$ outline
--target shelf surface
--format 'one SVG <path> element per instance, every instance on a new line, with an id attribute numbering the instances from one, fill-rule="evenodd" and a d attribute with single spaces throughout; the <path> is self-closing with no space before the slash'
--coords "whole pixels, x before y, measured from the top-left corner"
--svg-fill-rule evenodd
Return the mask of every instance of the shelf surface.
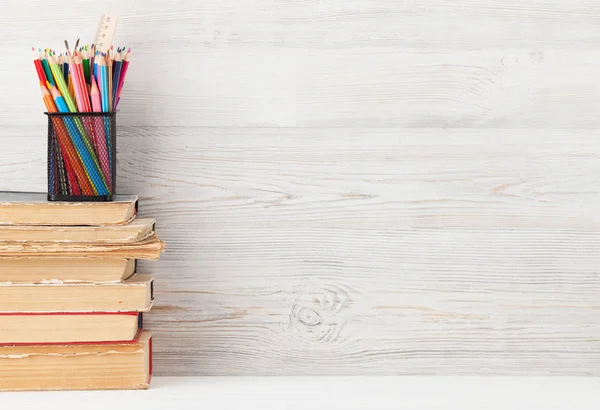
<path id="1" fill-rule="evenodd" d="M 163 410 L 168 409 L 300 409 L 305 410 L 328 409 L 391 409 L 429 410 L 449 409 L 471 410 L 522 409 L 533 410 L 558 409 L 597 410 L 600 406 L 600 378 L 552 377 L 403 377 L 155 377 L 150 390 L 142 391 L 31 392 L 14 392 L 0 393 L 0 401 L 3 409 L 29 409 L 38 408 L 62 410 L 127 409 Z"/>

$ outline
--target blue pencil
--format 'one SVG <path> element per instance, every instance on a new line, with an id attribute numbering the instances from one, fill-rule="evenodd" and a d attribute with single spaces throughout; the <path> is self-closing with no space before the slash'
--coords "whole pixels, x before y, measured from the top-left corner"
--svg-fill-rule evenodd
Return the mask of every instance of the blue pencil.
<path id="1" fill-rule="evenodd" d="M 115 60 L 114 64 L 113 73 L 113 82 L 112 80 L 113 89 L 112 94 L 114 99 L 114 103 L 112 109 L 114 110 L 116 106 L 117 100 L 117 92 L 120 75 L 121 70 L 122 62 L 118 60 Z"/>
<path id="2" fill-rule="evenodd" d="M 65 61 L 63 65 L 63 74 L 65 82 L 68 83 L 69 65 L 66 61 Z"/>
<path id="3" fill-rule="evenodd" d="M 94 75 L 96 79 L 99 79 L 98 70 L 98 60 L 99 58 L 98 51 L 96 51 L 95 54 L 93 69 Z"/>
<path id="4" fill-rule="evenodd" d="M 101 87 L 102 107 L 102 111 L 106 112 L 110 111 L 109 104 L 109 95 L 108 72 L 108 68 L 106 65 L 106 61 L 104 56 L 102 56 L 99 63 L 99 69 L 101 72 Z"/>

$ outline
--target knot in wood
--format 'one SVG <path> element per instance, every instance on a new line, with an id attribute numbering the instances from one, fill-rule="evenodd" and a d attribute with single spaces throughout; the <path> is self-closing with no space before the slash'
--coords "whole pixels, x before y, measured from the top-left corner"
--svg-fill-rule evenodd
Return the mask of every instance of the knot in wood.
<path id="1" fill-rule="evenodd" d="M 314 310 L 309 308 L 303 307 L 297 313 L 297 318 L 299 322 L 305 325 L 310 327 L 315 326 L 321 324 L 321 318 L 319 314 Z"/>

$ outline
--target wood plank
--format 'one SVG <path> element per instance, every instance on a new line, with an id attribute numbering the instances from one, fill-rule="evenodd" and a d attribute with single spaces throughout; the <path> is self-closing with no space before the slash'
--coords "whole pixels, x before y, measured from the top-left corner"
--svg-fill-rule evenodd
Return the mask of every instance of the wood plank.
<path id="1" fill-rule="evenodd" d="M 166 161 L 152 174 L 153 153 L 127 162 L 133 174 L 147 175 L 155 184 L 150 190 L 165 193 L 147 199 L 142 212 L 162 215 L 162 235 L 170 245 L 162 261 L 144 267 L 158 273 L 158 305 L 148 320 L 158 339 L 157 367 L 167 374 L 503 374 L 597 374 L 598 357 L 588 353 L 597 349 L 600 328 L 596 324 L 599 240 L 596 221 L 566 217 L 596 199 L 594 176 L 597 158 L 594 132 L 577 131 L 311 130 L 212 130 L 192 130 L 183 157 L 155 140 Z M 460 216 L 443 218 L 462 206 L 452 201 L 423 200 L 423 194 L 436 198 L 470 195 Z M 160 271 L 177 272 L 177 280 L 160 280 Z M 548 213 L 550 206 L 571 202 L 578 205 Z M 513 186 L 520 188 L 498 201 L 498 193 Z M 485 190 L 479 182 L 491 177 L 492 184 Z M 174 140 L 170 134 L 158 131 L 159 139 Z M 431 221 L 421 213 L 431 204 Z M 570 150 L 563 149 L 567 132 L 571 141 Z M 416 211 L 397 203 L 418 203 Z M 139 143 L 133 134 L 125 140 L 134 145 Z"/>
<path id="2" fill-rule="evenodd" d="M 599 128 L 600 101 L 596 97 L 600 92 L 600 57 L 586 50 L 533 52 L 529 49 L 522 50 L 434 51 L 424 53 L 418 48 L 394 50 L 384 47 L 346 48 L 339 50 L 306 50 L 270 49 L 236 46 L 231 48 L 198 50 L 197 58 L 202 64 L 194 64 L 187 54 L 174 54 L 169 61 L 162 59 L 154 64 L 155 51 L 136 54 L 127 83 L 118 121 L 120 126 L 162 126 L 321 127 L 565 128 Z M 12 103 L 0 105 L 0 114 L 5 118 L 4 125 L 19 126 L 26 121 L 44 124 L 45 116 L 31 117 L 32 109 L 42 111 L 38 88 L 8 88 L 6 98 Z M 34 84 L 34 73 L 24 70 L 9 70 L 4 71 L 0 80 Z M 177 66 L 177 75 L 155 84 L 153 80 Z M 20 61 L 23 66 L 30 65 L 30 61 Z"/>
<path id="3" fill-rule="evenodd" d="M 157 306 L 146 322 L 156 333 L 156 370 L 158 374 L 563 374 L 598 376 L 600 330 L 597 322 L 600 188 L 598 182 L 599 75 L 600 5 L 587 0 L 528 2 L 517 0 L 444 1 L 338 0 L 314 3 L 297 0 L 181 1 L 168 7 L 156 0 L 127 4 L 107 0 L 105 7 L 120 11 L 116 41 L 135 49 L 119 118 L 119 191 L 141 194 L 141 215 L 158 218 L 158 232 L 168 245 L 163 260 L 141 266 L 157 275 Z M 2 2 L 12 13 L 0 16 L 1 82 L 5 84 L 0 111 L 0 190 L 46 190 L 46 124 L 29 60 L 27 46 L 60 46 L 64 38 L 74 41 L 89 26 L 89 41 L 97 23 L 79 11 L 93 7 L 92 0 L 61 0 L 50 10 L 32 11 L 31 2 Z M 150 65 L 158 53 L 172 57 Z"/>
<path id="4" fill-rule="evenodd" d="M 298 225 L 338 228 L 358 227 L 384 229 L 429 228 L 475 228 L 597 230 L 600 226 L 600 219 L 595 210 L 600 206 L 599 181 L 600 165 L 596 130 L 441 130 L 358 129 L 233 129 L 170 127 L 153 128 L 123 127 L 119 133 L 118 190 L 123 193 L 134 192 L 142 196 L 142 214 L 157 218 L 159 232 L 163 226 L 162 218 L 167 214 L 176 228 L 188 233 L 187 218 L 192 218 L 204 229 L 211 229 L 215 217 L 230 230 L 240 225 L 291 227 Z M 0 153 L 0 190 L 45 189 L 45 150 L 39 142 L 43 128 L 5 128 L 0 128 L 0 137 L 5 147 Z M 186 242 L 184 236 L 174 235 L 166 241 Z"/>
<path id="5" fill-rule="evenodd" d="M 372 126 L 516 128 L 532 127 L 543 128 L 598 127 L 599 59 L 593 52 L 600 42 L 599 5 L 582 0 L 574 1 L 559 0 L 523 3 L 519 0 L 446 2 L 442 0 L 406 1 L 381 0 L 367 3 L 358 0 L 322 2 L 317 5 L 296 0 L 244 0 L 233 7 L 229 2 L 183 0 L 167 11 L 161 2 L 150 0 L 126 6 L 112 0 L 105 6 L 120 10 L 121 21 L 115 41 L 134 47 L 130 74 L 125 87 L 120 125 L 179 126 Z M 24 85 L 5 88 L 0 109 L 4 125 L 20 125 L 31 120 L 31 110 L 43 110 L 30 57 L 22 44 L 59 47 L 65 37 L 74 39 L 82 35 L 82 27 L 90 28 L 90 39 L 96 24 L 76 10 L 93 8 L 92 1 L 63 0 L 40 16 L 32 14 L 29 2 L 11 3 L 11 15 L 0 18 L 0 44 L 6 57 L 0 59 L 6 69 L 0 73 L 0 83 Z M 13 42 L 13 32 L 19 32 L 19 43 Z M 169 59 L 155 59 L 156 54 L 169 55 Z M 45 38 L 51 44 L 38 44 Z M 168 71 L 177 75 L 162 76 Z"/>
<path id="6" fill-rule="evenodd" d="M 174 52 L 189 51 L 192 45 L 219 47 L 241 44 L 280 47 L 339 48 L 347 46 L 365 46 L 416 47 L 424 49 L 474 49 L 494 47 L 512 48 L 531 47 L 572 49 L 577 48 L 595 49 L 600 38 L 599 25 L 600 5 L 590 0 L 553 0 L 525 2 L 518 0 L 462 0 L 450 2 L 443 0 L 377 0 L 366 2 L 359 0 L 336 0 L 314 3 L 297 0 L 238 0 L 234 3 L 215 0 L 202 1 L 181 0 L 167 9 L 161 1 L 153 0 L 124 4 L 116 0 L 106 0 L 106 8 L 118 10 L 119 22 L 115 40 L 137 48 L 163 47 Z M 27 2 L 14 3 L 9 0 L 1 0 L 0 5 L 11 6 L 11 14 L 0 16 L 1 27 L 11 33 L 18 29 L 23 44 L 34 44 L 45 38 L 54 43 L 47 46 L 60 46 L 64 38 L 74 39 L 81 36 L 87 27 L 90 42 L 96 27 L 89 14 L 74 6 L 89 9 L 97 5 L 93 0 L 62 0 L 49 9 L 36 13 Z M 21 47 L 8 37 L 0 37 L 0 47 Z M 72 24 L 59 24 L 68 21 Z"/>
<path id="7" fill-rule="evenodd" d="M 296 101 L 295 64 L 288 51 L 274 52 L 270 50 L 208 50 L 198 53 L 192 58 L 187 53 L 173 54 L 166 58 L 157 59 L 157 50 L 153 49 L 143 53 L 132 51 L 131 63 L 124 86 L 122 100 L 118 108 L 122 113 L 117 116 L 118 125 L 158 125 L 167 126 L 177 124 L 195 126 L 295 126 Z M 7 87 L 5 97 L 10 103 L 0 105 L 0 115 L 3 119 L 3 125 L 19 126 L 33 122 L 41 126 L 46 120 L 38 86 L 34 87 L 37 80 L 29 51 L 26 58 L 22 57 L 15 63 L 22 67 L 32 67 L 31 71 L 19 69 L 2 71 L 0 81 L 19 83 L 24 87 Z M 176 75 L 164 75 L 173 70 L 177 71 Z M 14 64 L 4 61 L 9 67 Z"/>
<path id="8" fill-rule="evenodd" d="M 497 52 L 492 49 L 468 52 L 424 52 L 420 49 L 399 50 L 392 54 L 389 49 L 372 47 L 367 49 L 317 50 L 306 56 L 298 70 L 298 103 L 297 125 L 313 127 L 375 127 L 398 126 L 402 127 L 489 128 L 595 128 L 597 121 L 595 113 L 599 110 L 596 85 L 600 78 L 597 68 L 600 57 L 585 52 L 548 50 L 541 53 L 528 50 L 504 50 Z"/>
<path id="9" fill-rule="evenodd" d="M 142 262 L 142 269 L 156 275 L 156 306 L 146 323 L 156 334 L 156 368 L 158 374 L 559 374 L 598 375 L 600 327 L 597 323 L 600 247 L 597 210 L 599 165 L 596 130 L 253 129 L 166 127 L 123 127 L 119 141 L 119 188 L 141 194 L 140 215 L 158 218 L 157 233 L 167 242 L 167 250 L 160 262 Z M 0 128 L 0 136 L 5 147 L 0 156 L 0 189 L 18 189 L 20 185 L 44 187 L 44 150 L 35 148 L 43 128 Z M 26 171 L 38 178 L 29 182 Z"/>
<path id="10" fill-rule="evenodd" d="M 202 230 L 188 240 L 196 249 L 175 248 L 156 264 L 142 263 L 144 270 L 156 272 L 156 305 L 146 321 L 158 338 L 157 368 L 167 374 L 510 374 L 559 374 L 598 375 L 600 328 L 597 320 L 599 288 L 600 234 L 563 231 L 441 230 L 381 231 L 365 229 L 268 229 L 244 225 L 238 230 Z M 176 281 L 160 272 L 177 272 Z"/>

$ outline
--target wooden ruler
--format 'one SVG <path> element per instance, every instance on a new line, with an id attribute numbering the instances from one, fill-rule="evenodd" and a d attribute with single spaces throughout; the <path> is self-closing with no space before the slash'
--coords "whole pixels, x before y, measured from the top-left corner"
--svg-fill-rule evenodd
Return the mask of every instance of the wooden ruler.
<path id="1" fill-rule="evenodd" d="M 96 50 L 101 52 L 105 52 L 109 49 L 112 44 L 113 39 L 116 29 L 117 20 L 117 16 L 105 14 L 102 14 L 100 20 L 97 30 L 94 43 Z"/>

